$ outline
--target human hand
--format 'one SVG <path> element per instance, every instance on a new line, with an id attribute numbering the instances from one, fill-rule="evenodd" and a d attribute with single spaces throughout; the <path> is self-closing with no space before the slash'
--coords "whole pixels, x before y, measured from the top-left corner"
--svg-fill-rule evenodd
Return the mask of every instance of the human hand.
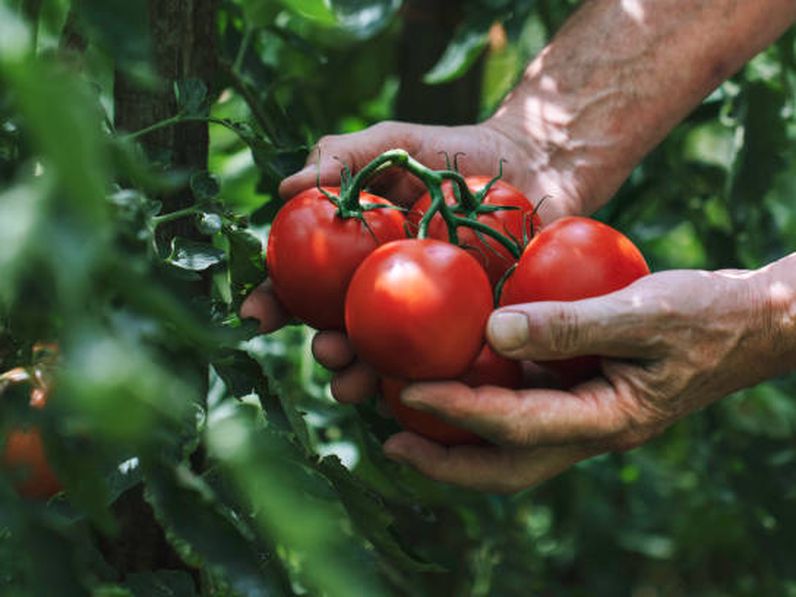
<path id="1" fill-rule="evenodd" d="M 517 359 L 547 360 L 594 354 L 602 355 L 602 376 L 565 391 L 546 389 L 509 390 L 495 387 L 470 388 L 457 382 L 422 383 L 407 387 L 401 397 L 406 405 L 435 414 L 450 423 L 473 431 L 496 444 L 488 447 L 472 446 L 444 447 L 408 432 L 399 433 L 384 443 L 387 456 L 410 465 L 433 479 L 487 491 L 514 492 L 550 478 L 577 462 L 600 453 L 632 449 L 653 438 L 677 420 L 741 388 L 796 367 L 796 282 L 774 277 L 768 269 L 755 272 L 723 271 L 672 271 L 649 275 L 617 293 L 575 302 L 540 302 L 503 308 L 492 314 L 487 333 L 492 346 L 505 356 Z"/>
<path id="2" fill-rule="evenodd" d="M 286 199 L 318 183 L 332 185 L 339 183 L 341 164 L 345 164 L 355 172 L 383 151 L 398 147 L 406 149 L 414 158 L 433 168 L 445 168 L 445 154 L 463 153 L 459 160 L 460 171 L 465 175 L 498 173 L 503 158 L 503 179 L 519 188 L 535 204 L 542 196 L 548 196 L 538 211 L 544 222 L 548 222 L 564 215 L 579 213 L 587 192 L 584 184 L 579 184 L 573 174 L 545 167 L 556 145 L 541 133 L 534 140 L 524 133 L 520 138 L 512 137 L 518 133 L 496 118 L 479 125 L 452 127 L 418 125 L 393 122 L 384 122 L 357 133 L 322 138 L 311 153 L 305 168 L 282 182 L 279 193 Z M 342 402 L 358 402 L 373 396 L 377 387 L 377 376 L 367 365 L 356 359 L 352 349 L 345 336 L 338 332 L 319 332 L 313 340 L 313 353 L 321 364 L 335 372 L 331 386 L 333 396 Z M 256 317 L 261 323 L 261 331 L 268 334 L 288 322 L 289 316 L 266 283 L 250 295 L 242 305 L 241 317 Z M 374 181 L 375 191 L 399 204 L 409 206 L 425 189 L 414 177 L 397 170 L 389 170 Z"/>

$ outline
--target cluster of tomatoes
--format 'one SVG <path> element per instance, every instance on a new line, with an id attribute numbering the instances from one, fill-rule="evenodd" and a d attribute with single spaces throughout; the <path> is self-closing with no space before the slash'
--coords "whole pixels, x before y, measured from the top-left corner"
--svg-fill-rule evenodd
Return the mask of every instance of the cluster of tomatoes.
<path id="1" fill-rule="evenodd" d="M 424 170 L 425 180 L 440 184 L 421 197 L 407 214 L 393 208 L 386 199 L 355 189 L 359 209 L 354 209 L 339 188 L 310 188 L 286 202 L 272 224 L 267 249 L 267 267 L 277 296 L 292 315 L 319 330 L 345 330 L 358 356 L 372 366 L 382 377 L 382 394 L 401 426 L 447 445 L 480 442 L 477 436 L 401 404 L 400 395 L 404 386 L 415 381 L 457 379 L 472 386 L 494 385 L 516 389 L 522 384 L 521 363 L 498 356 L 485 341 L 485 325 L 494 307 L 543 300 L 574 300 L 611 292 L 650 272 L 635 246 L 619 232 L 594 220 L 576 217 L 563 218 L 544 228 L 533 205 L 521 192 L 502 180 L 479 177 L 430 177 Z M 550 364 L 566 375 L 584 377 L 594 373 L 599 361 L 588 358 Z"/>

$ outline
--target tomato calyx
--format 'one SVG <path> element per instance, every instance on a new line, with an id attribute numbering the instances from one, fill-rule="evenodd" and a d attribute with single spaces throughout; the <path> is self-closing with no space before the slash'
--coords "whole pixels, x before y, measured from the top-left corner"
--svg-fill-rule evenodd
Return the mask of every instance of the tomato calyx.
<path id="1" fill-rule="evenodd" d="M 364 203 L 360 201 L 360 196 L 363 189 L 363 184 L 355 179 L 347 165 L 343 164 L 341 171 L 341 177 L 339 194 L 332 193 L 320 184 L 320 172 L 316 180 L 316 188 L 321 193 L 335 206 L 337 216 L 342 219 L 358 219 L 372 235 L 374 234 L 364 216 L 365 212 L 381 209 L 392 209 L 404 212 L 404 209 L 396 205 L 376 203 Z"/>

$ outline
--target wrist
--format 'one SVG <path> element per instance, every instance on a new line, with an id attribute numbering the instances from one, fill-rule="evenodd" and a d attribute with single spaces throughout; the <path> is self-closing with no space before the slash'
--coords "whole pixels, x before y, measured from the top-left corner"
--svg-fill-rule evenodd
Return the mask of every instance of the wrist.
<path id="1" fill-rule="evenodd" d="M 546 224 L 565 215 L 585 215 L 594 211 L 594 186 L 588 183 L 586 173 L 591 170 L 585 157 L 576 155 L 564 141 L 567 136 L 565 131 L 554 134 L 552 123 L 548 126 L 524 117 L 519 111 L 503 106 L 495 115 L 478 125 L 490 135 L 500 138 L 511 150 L 503 156 L 508 160 L 504 169 L 512 175 L 507 178 L 525 193 L 535 205 L 542 197 L 546 199 L 539 213 Z"/>

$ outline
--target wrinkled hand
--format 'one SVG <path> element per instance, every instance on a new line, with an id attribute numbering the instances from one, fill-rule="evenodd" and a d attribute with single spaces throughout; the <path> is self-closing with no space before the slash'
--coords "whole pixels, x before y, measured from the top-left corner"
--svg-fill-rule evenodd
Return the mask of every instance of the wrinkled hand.
<path id="1" fill-rule="evenodd" d="M 495 120 L 478 125 L 453 127 L 419 125 L 385 121 L 358 133 L 322 138 L 311 153 L 304 169 L 283 181 L 280 187 L 280 195 L 288 198 L 316 184 L 319 176 L 321 184 L 338 184 L 343 163 L 355 172 L 385 150 L 401 147 L 425 165 L 438 169 L 446 166 L 445 152 L 451 157 L 460 151 L 459 166 L 464 175 L 498 173 L 501 159 L 507 160 L 503 165 L 504 179 L 519 188 L 533 203 L 548 195 L 539 212 L 543 220 L 549 222 L 563 215 L 579 213 L 585 195 L 584 184 L 579 184 L 572 175 L 550 170 L 537 164 L 546 162 L 545 152 L 554 152 L 554 145 L 547 139 L 531 140 L 526 136 L 513 140 L 511 128 Z M 332 381 L 332 393 L 340 402 L 359 402 L 375 394 L 377 378 L 367 365 L 357 360 L 345 336 L 338 332 L 320 332 L 313 340 L 313 353 L 320 363 L 336 373 Z M 290 318 L 273 294 L 270 285 L 266 283 L 253 292 L 242 305 L 241 316 L 259 319 L 261 332 L 268 333 L 282 327 Z M 401 205 L 408 206 L 425 190 L 422 184 L 411 176 L 397 170 L 390 170 L 379 176 L 373 183 L 373 190 Z"/>
<path id="2" fill-rule="evenodd" d="M 567 391 L 544 389 L 509 390 L 493 387 L 471 388 L 456 382 L 422 383 L 405 388 L 401 398 L 407 405 L 436 414 L 451 423 L 471 430 L 495 443 L 489 447 L 466 446 L 446 448 L 408 432 L 396 434 L 384 444 L 387 455 L 437 480 L 488 491 L 509 492 L 532 486 L 559 473 L 579 461 L 603 452 L 628 450 L 650 440 L 680 418 L 733 392 L 795 367 L 796 284 L 773 280 L 765 273 L 735 272 L 669 271 L 645 277 L 625 289 L 606 296 L 568 303 L 543 302 L 507 307 L 494 312 L 487 328 L 492 346 L 508 358 L 546 360 L 589 354 L 603 355 L 602 376 Z"/>

